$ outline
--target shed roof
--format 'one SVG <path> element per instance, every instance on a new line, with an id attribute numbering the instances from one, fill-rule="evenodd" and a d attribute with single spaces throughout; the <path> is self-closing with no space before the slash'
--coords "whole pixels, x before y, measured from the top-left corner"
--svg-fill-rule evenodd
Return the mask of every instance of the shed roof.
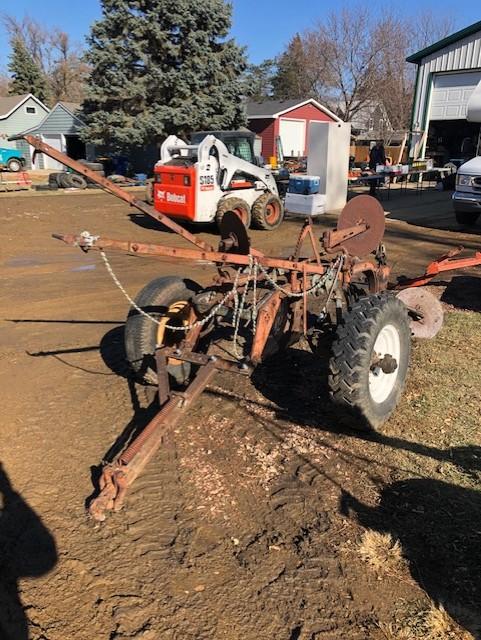
<path id="1" fill-rule="evenodd" d="M 407 62 L 418 63 L 427 56 L 440 50 L 481 30 L 481 21 L 479 21 L 446 37 L 419 51 L 406 58 Z"/>
<path id="2" fill-rule="evenodd" d="M 34 100 L 42 107 L 48 112 L 48 108 L 39 100 L 32 94 L 23 94 L 21 95 L 15 95 L 3 97 L 0 97 L 0 119 L 5 119 L 12 113 L 20 106 L 30 98 Z"/>
<path id="3" fill-rule="evenodd" d="M 326 107 L 321 104 L 312 98 L 302 100 L 296 99 L 281 101 L 265 101 L 260 103 L 256 102 L 251 102 L 247 104 L 247 119 L 270 118 L 276 118 L 294 109 L 310 103 L 328 115 L 336 121 L 340 121 L 340 118 L 333 113 Z"/>

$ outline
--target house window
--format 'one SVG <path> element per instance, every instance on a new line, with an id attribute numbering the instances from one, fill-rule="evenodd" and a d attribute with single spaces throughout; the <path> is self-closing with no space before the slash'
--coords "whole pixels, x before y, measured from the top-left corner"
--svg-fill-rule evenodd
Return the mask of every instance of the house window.
<path id="1" fill-rule="evenodd" d="M 36 107 L 32 106 L 27 106 L 26 109 L 26 113 L 28 114 L 32 114 L 32 115 L 37 113 L 37 111 Z"/>

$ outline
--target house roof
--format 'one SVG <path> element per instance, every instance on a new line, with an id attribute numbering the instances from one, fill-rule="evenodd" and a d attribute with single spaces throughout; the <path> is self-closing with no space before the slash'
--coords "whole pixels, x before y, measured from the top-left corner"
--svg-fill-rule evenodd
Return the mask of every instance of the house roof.
<path id="1" fill-rule="evenodd" d="M 305 105 L 311 103 L 336 121 L 340 121 L 340 118 L 333 113 L 314 99 L 310 98 L 311 99 L 297 100 L 299 99 L 283 101 L 266 101 L 259 103 L 253 102 L 247 103 L 247 115 L 248 119 L 275 118 L 280 116 L 294 109 Z"/>
<path id="2" fill-rule="evenodd" d="M 34 100 L 43 108 L 48 112 L 50 110 L 41 101 L 31 94 L 24 94 L 22 95 L 16 95 L 4 97 L 0 97 L 0 119 L 4 119 L 11 115 L 14 111 L 30 98 Z"/>
<path id="3" fill-rule="evenodd" d="M 74 113 L 80 109 L 80 105 L 76 103 L 58 102 L 52 108 L 39 123 L 32 127 L 18 134 L 20 136 L 33 133 L 37 131 L 42 128 L 45 122 L 53 115 L 55 111 L 61 108 L 65 110 L 77 121 L 78 125 L 76 125 L 81 127 L 85 126 L 84 122 Z"/>
<path id="4" fill-rule="evenodd" d="M 452 44 L 481 30 L 481 20 L 444 38 L 417 52 L 406 58 L 407 62 L 420 63 L 423 58 L 444 48 L 451 44 Z"/>

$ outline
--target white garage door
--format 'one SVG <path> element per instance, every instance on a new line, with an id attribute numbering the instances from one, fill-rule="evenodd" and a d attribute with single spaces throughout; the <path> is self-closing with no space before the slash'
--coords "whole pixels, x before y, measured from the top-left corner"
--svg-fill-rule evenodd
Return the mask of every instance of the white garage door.
<path id="1" fill-rule="evenodd" d="M 435 75 L 434 80 L 431 99 L 430 120 L 446 120 L 465 119 L 468 100 L 481 78 L 481 72 L 465 72 L 463 73 L 443 74 Z"/>
<path id="2" fill-rule="evenodd" d="M 306 124 L 305 120 L 291 120 L 281 118 L 279 126 L 279 135 L 281 139 L 283 152 L 286 157 L 295 157 L 304 155 L 306 138 Z"/>
<path id="3" fill-rule="evenodd" d="M 43 135 L 43 140 L 48 144 L 58 151 L 63 152 L 63 144 L 61 135 Z M 55 160 L 44 154 L 45 162 L 45 168 L 60 171 L 64 171 L 64 166 Z"/>

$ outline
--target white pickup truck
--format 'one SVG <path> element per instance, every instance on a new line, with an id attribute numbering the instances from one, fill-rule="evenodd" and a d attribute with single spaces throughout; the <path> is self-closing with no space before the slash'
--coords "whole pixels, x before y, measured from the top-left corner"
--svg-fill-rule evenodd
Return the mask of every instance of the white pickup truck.
<path id="1" fill-rule="evenodd" d="M 477 221 L 481 213 L 481 156 L 477 156 L 460 166 L 457 173 L 456 182 L 456 189 L 452 197 L 457 223 L 464 225 L 474 225 Z M 467 109 L 467 120 L 473 122 L 481 122 L 481 81 L 474 91 L 469 101 Z"/>

